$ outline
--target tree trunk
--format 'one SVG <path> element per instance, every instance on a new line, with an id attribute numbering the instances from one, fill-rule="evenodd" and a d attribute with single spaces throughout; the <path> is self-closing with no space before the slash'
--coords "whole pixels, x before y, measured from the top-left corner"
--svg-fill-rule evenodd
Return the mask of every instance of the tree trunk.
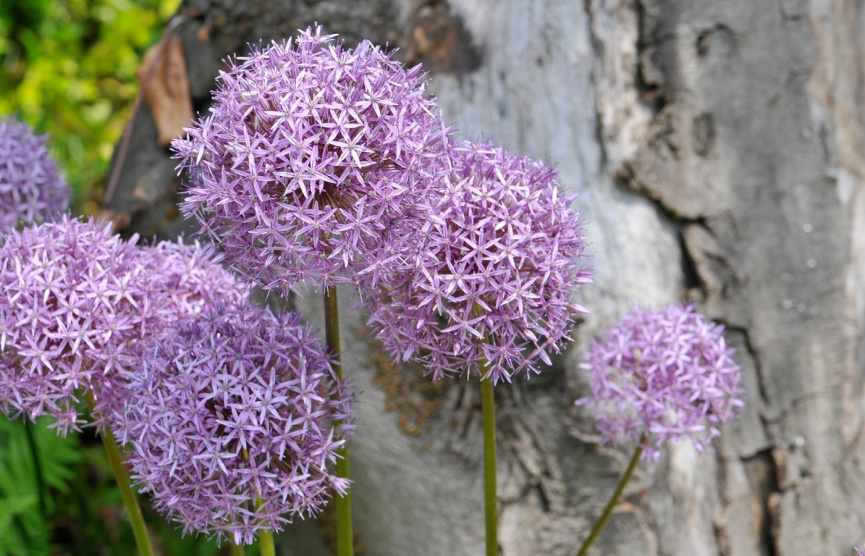
<path id="1" fill-rule="evenodd" d="M 557 165 L 564 187 L 581 194 L 575 203 L 586 219 L 596 283 L 580 299 L 592 311 L 577 331 L 570 352 L 539 376 L 498 387 L 500 467 L 500 542 L 503 556 L 574 555 L 616 484 L 630 454 L 598 446 L 591 415 L 571 405 L 588 387 L 577 365 L 588 340 L 636 304 L 657 307 L 685 299 L 725 325 L 746 377 L 747 402 L 739 420 L 725 430 L 713 453 L 697 454 L 688 443 L 667 450 L 658 465 L 642 464 L 593 555 L 842 556 L 865 541 L 865 474 L 863 470 L 863 344 L 865 325 L 865 122 L 865 5 L 849 0 L 458 0 L 186 1 L 177 34 L 182 37 L 194 106 L 204 112 L 221 58 L 251 42 L 283 37 L 316 21 L 353 43 L 364 38 L 401 47 L 401 58 L 431 70 L 431 90 L 463 138 L 484 137 Z M 357 539 L 369 556 L 468 556 L 483 553 L 480 390 L 461 382 L 431 385 L 416 368 L 394 368 L 370 341 L 360 314 L 344 318 L 344 367 L 359 394 L 358 431 L 351 445 Z M 176 235 L 176 181 L 168 151 L 157 145 L 154 121 L 145 106 L 138 117 L 119 186 L 108 207 L 145 235 Z M 290 527 L 283 539 L 283 555 L 312 556 L 329 553 L 319 539 L 328 535 L 308 523 Z M 313 296 L 296 301 L 308 319 L 321 326 L 321 301 Z"/>

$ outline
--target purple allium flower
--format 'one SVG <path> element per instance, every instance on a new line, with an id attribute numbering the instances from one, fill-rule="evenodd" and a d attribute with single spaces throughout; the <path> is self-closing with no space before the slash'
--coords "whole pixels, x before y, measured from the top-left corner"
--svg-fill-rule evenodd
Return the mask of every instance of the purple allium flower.
<path id="1" fill-rule="evenodd" d="M 169 297 L 165 302 L 173 320 L 194 316 L 201 312 L 207 306 L 215 304 L 239 304 L 249 299 L 249 287 L 220 265 L 221 255 L 209 244 L 202 244 L 197 241 L 190 245 L 179 242 L 164 241 L 142 248 L 138 263 L 144 266 L 143 270 L 150 278 L 151 288 Z"/>
<path id="2" fill-rule="evenodd" d="M 657 461 L 660 447 L 667 439 L 676 442 L 690 437 L 699 452 L 711 447 L 710 441 L 720 434 L 719 426 L 734 415 L 737 407 L 743 406 L 740 366 L 734 360 L 734 350 L 726 345 L 723 334 L 724 327 L 711 322 L 687 305 L 670 307 L 658 312 L 638 310 L 627 315 L 600 340 L 594 339 L 581 367 L 589 372 L 593 394 L 577 401 L 577 405 L 587 404 L 595 413 L 599 430 L 605 442 L 622 444 L 637 441 L 645 432 L 644 457 Z"/>
<path id="3" fill-rule="evenodd" d="M 68 203 L 68 188 L 54 161 L 49 154 L 46 145 L 47 136 L 37 136 L 29 126 L 12 118 L 0 121 L 0 235 L 13 229 L 21 222 L 33 222 L 42 220 L 56 213 L 66 210 Z"/>
<path id="4" fill-rule="evenodd" d="M 0 245 L 0 411 L 33 419 L 49 414 L 61 435 L 83 422 L 77 410 L 81 394 L 91 393 L 94 399 L 96 425 L 102 426 L 101 415 L 107 414 L 115 402 L 118 371 L 134 363 L 133 345 L 145 336 L 161 334 L 169 321 L 198 313 L 202 305 L 219 302 L 236 302 L 245 298 L 245 289 L 213 260 L 212 249 L 168 243 L 142 249 L 113 235 L 108 227 L 63 216 L 59 220 L 8 233 Z"/>
<path id="5" fill-rule="evenodd" d="M 389 55 L 365 40 L 352 50 L 322 34 L 316 26 L 285 42 L 254 48 L 249 56 L 237 58 L 220 77 L 211 114 L 187 129 L 188 137 L 172 143 L 182 167 L 192 172 L 187 197 L 181 208 L 186 217 L 195 216 L 205 233 L 229 255 L 230 263 L 242 274 L 266 288 L 285 294 L 302 284 L 316 288 L 342 283 L 356 283 L 358 272 L 380 274 L 390 261 L 382 244 L 393 240 L 392 224 L 434 182 L 449 135 L 431 99 L 425 98 L 420 66 L 406 70 Z"/>
<path id="6" fill-rule="evenodd" d="M 334 491 L 343 495 L 348 484 L 328 470 L 352 429 L 352 397 L 335 374 L 321 344 L 297 313 L 275 315 L 268 310 L 244 305 L 206 308 L 198 318 L 187 320 L 161 341 L 143 343 L 139 367 L 128 373 L 127 388 L 134 392 L 121 415 L 116 416 L 118 440 L 129 443 L 132 475 L 144 492 L 150 492 L 157 509 L 183 524 L 184 532 L 203 532 L 249 545 L 259 530 L 277 530 L 293 517 L 317 514 Z"/>
<path id="7" fill-rule="evenodd" d="M 451 151 L 452 171 L 440 183 L 437 196 L 430 196 L 417 230 L 403 230 L 418 240 L 416 251 L 408 256 L 408 268 L 389 284 L 371 293 L 369 323 L 389 353 L 399 361 L 414 359 L 423 364 L 435 380 L 450 374 L 490 376 L 494 382 L 508 380 L 516 371 L 539 372 L 538 359 L 550 365 L 549 352 L 559 352 L 573 326 L 575 314 L 586 310 L 571 301 L 576 286 L 592 282 L 583 256 L 586 245 L 579 216 L 569 208 L 573 198 L 562 195 L 553 169 L 541 163 L 486 144 L 463 143 Z"/>
<path id="8" fill-rule="evenodd" d="M 138 278 L 140 287 L 145 294 L 143 299 L 148 303 L 158 320 L 148 334 L 152 337 L 161 337 L 179 321 L 197 315 L 208 306 L 228 304 L 235 305 L 247 302 L 249 298 L 249 287 L 219 264 L 220 256 L 210 244 L 163 241 L 151 246 L 139 248 L 131 273 Z M 96 395 L 96 425 L 102 426 L 101 416 L 111 416 L 124 401 L 123 393 L 127 391 L 118 388 L 117 382 L 124 379 L 116 373 L 107 373 L 102 375 L 94 386 L 101 395 Z M 124 355 L 131 357 L 135 342 L 141 341 L 142 337 L 129 337 Z"/>
<path id="9" fill-rule="evenodd" d="M 111 234 L 109 228 L 63 216 L 57 221 L 8 232 L 0 248 L 0 410 L 34 419 L 41 415 L 49 415 L 57 421 L 52 425 L 63 435 L 81 422 L 76 409 L 81 392 L 92 388 L 95 380 L 127 365 L 126 343 L 149 332 L 156 314 L 142 285 L 143 277 L 135 272 L 137 252 L 134 242 L 126 242 Z"/>

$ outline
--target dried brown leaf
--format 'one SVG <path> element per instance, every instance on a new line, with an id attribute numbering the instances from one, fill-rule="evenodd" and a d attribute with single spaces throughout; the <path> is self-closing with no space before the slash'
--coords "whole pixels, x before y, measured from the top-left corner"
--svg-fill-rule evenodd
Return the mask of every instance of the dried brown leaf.
<path id="1" fill-rule="evenodd" d="M 183 128 L 189 126 L 193 116 L 193 110 L 184 53 L 181 39 L 177 36 L 170 36 L 159 59 L 155 59 L 159 52 L 159 45 L 152 46 L 146 53 L 138 72 L 139 79 L 143 82 L 152 63 L 156 63 L 142 96 L 153 114 L 157 129 L 159 146 L 167 146 L 174 138 L 183 134 Z"/>

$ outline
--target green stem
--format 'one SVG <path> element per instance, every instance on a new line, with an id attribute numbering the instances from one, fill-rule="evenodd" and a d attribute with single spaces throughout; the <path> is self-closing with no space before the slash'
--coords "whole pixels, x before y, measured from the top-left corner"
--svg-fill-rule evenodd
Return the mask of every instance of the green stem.
<path id="1" fill-rule="evenodd" d="M 120 450 L 112 434 L 106 424 L 100 434 L 105 450 L 128 514 L 140 556 L 153 556 L 154 553 L 140 507 L 138 503 L 125 467 L 123 464 Z M 92 413 L 95 407 L 92 397 L 88 392 L 87 400 Z"/>
<path id="2" fill-rule="evenodd" d="M 231 556 L 245 556 L 245 551 L 243 546 L 230 541 L 230 552 Z"/>
<path id="3" fill-rule="evenodd" d="M 275 544 L 272 530 L 264 530 L 259 534 L 260 550 L 260 556 L 275 556 Z M 256 495 L 255 506 L 258 511 L 264 502 L 263 499 Z M 248 453 L 244 448 L 243 452 L 245 461 L 249 459 Z"/>
<path id="4" fill-rule="evenodd" d="M 26 435 L 33 463 L 40 512 L 47 520 L 47 510 L 45 492 L 46 492 L 40 453 L 33 430 L 34 424 L 25 420 L 24 425 Z"/>
<path id="5" fill-rule="evenodd" d="M 326 343 L 329 351 L 334 359 L 333 367 L 338 378 L 342 380 L 342 375 L 337 292 L 332 288 L 326 288 L 324 292 L 325 325 Z M 335 498 L 335 503 L 337 518 L 337 550 L 338 556 L 353 556 L 353 533 L 350 492 L 346 492 L 344 496 Z M 338 477 L 348 479 L 350 474 L 348 447 L 344 444 L 338 452 L 338 457 L 336 465 L 336 473 Z M 333 426 L 338 426 L 342 423 L 336 420 Z"/>
<path id="6" fill-rule="evenodd" d="M 614 510 L 642 455 L 643 451 L 643 446 L 646 441 L 646 435 L 643 434 L 624 474 L 620 480 L 616 489 L 609 501 L 602 515 L 595 525 L 590 535 L 579 551 L 578 556 L 586 556 L 589 549 L 605 527 Z"/>
<path id="7" fill-rule="evenodd" d="M 260 546 L 260 556 L 275 556 L 275 546 L 273 534 L 271 530 L 266 530 L 261 532 L 259 536 Z"/>
<path id="8" fill-rule="evenodd" d="M 106 426 L 100 434 L 126 508 L 140 556 L 153 556 L 153 551 L 141 510 L 131 485 L 130 480 L 122 461 L 120 450 L 111 432 Z"/>
<path id="9" fill-rule="evenodd" d="M 481 379 L 484 443 L 484 499 L 486 531 L 486 556 L 498 556 L 497 525 L 497 494 L 496 471 L 496 438 L 494 389 L 492 378 Z"/>

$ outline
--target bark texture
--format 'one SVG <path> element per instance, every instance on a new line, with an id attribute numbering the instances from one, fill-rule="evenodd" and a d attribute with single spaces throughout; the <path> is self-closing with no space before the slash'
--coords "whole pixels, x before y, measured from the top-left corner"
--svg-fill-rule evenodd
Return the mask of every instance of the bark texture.
<path id="1" fill-rule="evenodd" d="M 501 549 L 504 556 L 574 555 L 613 488 L 630 454 L 598 447 L 591 416 L 571 406 L 588 388 L 577 366 L 587 340 L 637 304 L 657 306 L 686 299 L 725 325 L 744 371 L 748 398 L 741 419 L 726 429 L 714 453 L 698 455 L 688 444 L 670 448 L 657 466 L 643 464 L 593 553 L 599 555 L 842 556 L 865 543 L 865 475 L 863 379 L 865 330 L 865 196 L 865 6 L 852 0 L 409 0 L 252 1 L 190 0 L 180 9 L 186 19 L 180 26 L 194 107 L 204 112 L 221 58 L 249 43 L 284 36 L 317 20 L 352 43 L 362 38 L 400 46 L 407 62 L 423 62 L 432 73 L 431 90 L 464 138 L 486 137 L 557 165 L 563 185 L 580 194 L 577 204 L 587 218 L 596 282 L 580 300 L 593 311 L 577 331 L 571 351 L 542 375 L 497 388 L 499 411 Z M 367 555 L 469 556 L 483 552 L 480 398 L 478 388 L 464 383 L 429 385 L 414 368 L 395 368 L 377 351 L 362 323 L 346 306 L 343 311 L 344 367 L 360 393 L 358 432 L 352 445 L 356 530 Z M 146 109 L 139 115 L 119 186 L 109 207 L 143 235 L 172 236 L 185 226 L 176 220 L 177 183 L 167 150 L 158 146 L 155 126 Z M 316 525 L 292 526 L 282 541 L 284 555 L 328 555 Z M 296 300 L 310 320 L 321 325 L 321 301 L 313 297 Z"/>

